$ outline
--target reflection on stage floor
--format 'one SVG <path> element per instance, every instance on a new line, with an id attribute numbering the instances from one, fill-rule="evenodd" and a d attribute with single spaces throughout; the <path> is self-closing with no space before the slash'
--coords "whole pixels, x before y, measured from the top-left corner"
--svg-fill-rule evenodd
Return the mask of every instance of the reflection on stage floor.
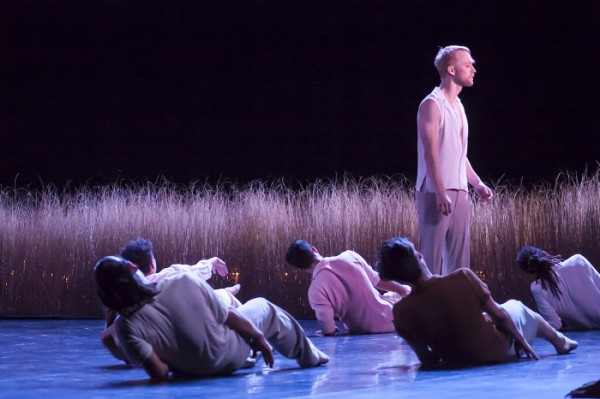
<path id="1" fill-rule="evenodd" d="M 344 335 L 334 338 L 316 337 L 316 321 L 303 319 L 302 324 L 314 343 L 332 358 L 327 365 L 309 369 L 299 369 L 294 361 L 276 354 L 274 369 L 269 369 L 262 362 L 252 369 L 243 370 L 226 377 L 180 379 L 165 383 L 154 383 L 149 380 L 143 369 L 127 366 L 114 359 L 98 340 L 104 323 L 100 320 L 58 320 L 0 319 L 0 397 L 5 398 L 154 398 L 189 398 L 193 397 L 228 398 L 260 397 L 265 398 L 342 398 L 347 399 L 372 397 L 427 398 L 561 398 L 570 391 L 587 382 L 600 379 L 600 331 L 570 333 L 570 337 L 579 341 L 580 347 L 571 354 L 558 357 L 548 343 L 538 340 L 533 346 L 541 357 L 541 361 L 525 360 L 490 366 L 441 371 L 420 371 L 416 356 L 396 334 L 365 335 L 355 336 Z"/>

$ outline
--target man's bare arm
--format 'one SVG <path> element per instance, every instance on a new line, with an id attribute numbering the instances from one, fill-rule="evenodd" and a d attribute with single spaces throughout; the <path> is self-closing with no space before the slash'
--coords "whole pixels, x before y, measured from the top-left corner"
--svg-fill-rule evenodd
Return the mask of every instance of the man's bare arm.
<path id="1" fill-rule="evenodd" d="M 331 303 L 326 297 L 322 296 L 317 300 L 313 300 L 310 304 L 311 308 L 315 311 L 315 315 L 319 324 L 319 328 L 320 334 L 318 335 L 323 335 L 327 337 L 332 337 L 336 336 L 339 332 L 335 323 L 335 312 Z"/>
<path id="2" fill-rule="evenodd" d="M 108 308 L 106 310 L 106 318 L 105 316 L 106 323 L 106 327 L 107 327 L 113 324 L 118 314 L 116 311 Z"/>
<path id="3" fill-rule="evenodd" d="M 406 297 L 410 292 L 410 287 L 391 280 L 380 280 L 380 281 L 375 288 L 386 291 L 389 291 L 397 293 L 402 297 Z"/>
<path id="4" fill-rule="evenodd" d="M 116 333 L 115 328 L 113 324 L 112 324 L 104 330 L 101 335 L 101 341 L 104 346 L 109 350 L 114 357 L 127 363 L 129 362 L 123 350 L 117 344 L 116 337 L 115 339 Z"/>
<path id="5" fill-rule="evenodd" d="M 467 158 L 466 163 L 467 180 L 474 188 L 475 192 L 481 201 L 485 202 L 490 201 L 493 197 L 493 192 L 488 186 L 484 184 L 480 178 L 474 170 L 469 160 Z"/>
<path id="6" fill-rule="evenodd" d="M 265 361 L 271 368 L 273 367 L 274 359 L 273 353 L 262 332 L 256 328 L 254 324 L 233 308 L 229 308 L 228 317 L 224 324 L 236 332 L 250 342 L 250 346 L 254 351 L 261 352 Z"/>
<path id="7" fill-rule="evenodd" d="M 433 352 L 427 345 L 420 343 L 414 341 L 403 337 L 403 338 L 408 344 L 415 353 L 419 359 L 423 366 L 433 366 L 439 364 L 441 360 L 438 355 Z"/>
<path id="8" fill-rule="evenodd" d="M 445 215 L 449 214 L 452 210 L 452 201 L 447 195 L 442 179 L 438 156 L 439 140 L 439 127 L 441 118 L 441 114 L 439 109 L 433 100 L 426 100 L 420 105 L 417 117 L 417 123 L 418 133 L 424 148 L 424 158 L 427 178 L 432 185 L 435 192 L 438 209 Z"/>
<path id="9" fill-rule="evenodd" d="M 169 369 L 167 364 L 161 361 L 157 354 L 153 350 L 149 357 L 142 363 L 143 367 L 149 376 L 153 379 L 163 380 L 167 378 L 169 373 Z"/>
<path id="10" fill-rule="evenodd" d="M 523 350 L 524 350 L 527 357 L 532 357 L 537 360 L 539 360 L 538 356 L 517 328 L 507 311 L 496 303 L 490 295 L 483 305 L 485 310 L 493 320 L 495 324 L 499 326 L 507 333 L 512 336 Z"/>

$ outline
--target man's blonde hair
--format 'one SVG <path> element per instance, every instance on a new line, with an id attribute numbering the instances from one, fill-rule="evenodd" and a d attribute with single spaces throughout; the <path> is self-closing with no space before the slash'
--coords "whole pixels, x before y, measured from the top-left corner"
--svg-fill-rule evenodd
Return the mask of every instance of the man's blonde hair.
<path id="1" fill-rule="evenodd" d="M 450 63 L 453 53 L 460 50 L 465 51 L 471 54 L 470 49 L 464 46 L 454 45 L 444 47 L 440 47 L 440 48 L 434 60 L 434 64 L 440 75 L 442 78 L 446 73 L 446 71 Z"/>

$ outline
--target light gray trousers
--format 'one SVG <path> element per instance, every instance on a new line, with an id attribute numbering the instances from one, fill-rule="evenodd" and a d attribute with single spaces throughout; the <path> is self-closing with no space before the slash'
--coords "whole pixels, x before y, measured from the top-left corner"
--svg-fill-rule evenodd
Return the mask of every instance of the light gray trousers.
<path id="1" fill-rule="evenodd" d="M 443 215 L 437 208 L 435 193 L 416 191 L 416 204 L 418 215 L 418 250 L 423 256 L 430 270 L 434 274 L 445 275 L 461 267 L 470 268 L 470 237 L 469 228 L 471 207 L 468 192 L 461 190 L 447 190 L 447 194 L 452 201 L 453 207 L 451 214 Z"/>
<path id="2" fill-rule="evenodd" d="M 301 367 L 311 367 L 319 364 L 321 358 L 327 358 L 327 356 L 318 350 L 306 336 L 304 331 L 297 321 L 284 310 L 263 298 L 256 298 L 247 302 L 237 309 L 243 315 L 251 321 L 264 335 L 266 339 L 273 347 L 277 351 L 287 358 L 295 359 Z"/>

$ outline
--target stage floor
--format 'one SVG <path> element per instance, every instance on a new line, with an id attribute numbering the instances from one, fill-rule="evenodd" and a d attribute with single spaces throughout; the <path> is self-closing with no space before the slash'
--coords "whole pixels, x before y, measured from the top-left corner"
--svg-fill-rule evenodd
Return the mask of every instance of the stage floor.
<path id="1" fill-rule="evenodd" d="M 6 319 L 0 321 L 0 398 L 145 398 L 180 398 L 205 397 L 214 399 L 254 397 L 269 398 L 342 398 L 346 399 L 371 397 L 386 398 L 394 397 L 405 398 L 562 398 L 570 391 L 589 381 L 600 379 L 600 331 L 572 333 L 568 335 L 581 344 L 572 354 L 557 356 L 550 345 L 542 341 L 536 341 L 534 348 L 541 357 L 541 361 L 523 360 L 506 364 L 447 371 L 420 371 L 416 357 L 405 343 L 394 334 L 347 336 L 332 338 L 315 337 L 316 321 L 304 320 L 302 324 L 316 345 L 331 357 L 330 362 L 326 365 L 310 369 L 299 369 L 295 362 L 276 354 L 274 370 L 268 369 L 262 362 L 253 369 L 239 371 L 227 377 L 181 380 L 164 383 L 151 383 L 143 369 L 125 366 L 114 359 L 101 345 L 99 337 L 104 322 L 98 320 L 32 320 Z"/>

